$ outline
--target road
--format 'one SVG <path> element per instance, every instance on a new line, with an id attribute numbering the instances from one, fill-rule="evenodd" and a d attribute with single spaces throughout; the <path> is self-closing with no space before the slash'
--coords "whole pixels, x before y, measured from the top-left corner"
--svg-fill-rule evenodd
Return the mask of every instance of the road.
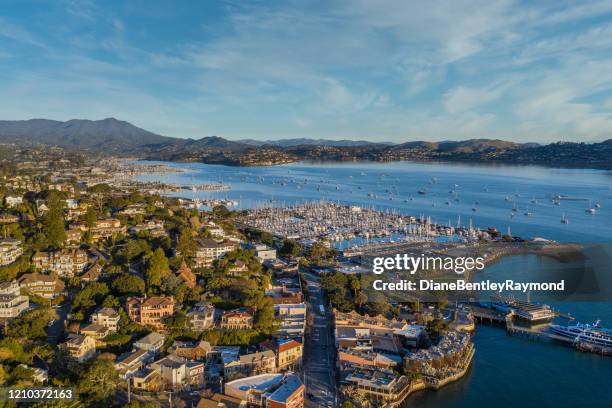
<path id="1" fill-rule="evenodd" d="M 58 341 L 64 330 L 64 323 L 70 310 L 70 301 L 65 301 L 60 307 L 55 309 L 56 315 L 54 323 L 50 326 L 46 328 L 47 336 L 47 342 L 52 345 L 57 345 Z"/>
<path id="2" fill-rule="evenodd" d="M 308 287 L 309 297 L 308 301 L 310 313 L 313 318 L 306 333 L 305 340 L 304 380 L 306 388 L 306 408 L 315 407 L 336 406 L 337 397 L 335 355 L 335 350 L 332 329 L 332 316 L 325 303 L 325 298 L 321 286 L 319 277 L 313 274 L 304 273 L 305 279 Z M 325 312 L 321 314 L 320 305 L 325 306 Z"/>

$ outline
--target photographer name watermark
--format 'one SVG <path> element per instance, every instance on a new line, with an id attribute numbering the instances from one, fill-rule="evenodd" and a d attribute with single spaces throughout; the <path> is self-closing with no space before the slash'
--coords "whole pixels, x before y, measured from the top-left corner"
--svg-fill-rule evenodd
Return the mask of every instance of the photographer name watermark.
<path id="1" fill-rule="evenodd" d="M 373 289 L 379 291 L 451 291 L 456 292 L 467 291 L 465 292 L 480 291 L 495 292 L 520 291 L 526 293 L 533 291 L 556 291 L 561 292 L 565 290 L 565 280 L 561 280 L 557 282 L 518 282 L 511 280 L 507 280 L 500 282 L 487 280 L 478 282 L 471 282 L 463 280 L 459 280 L 451 282 L 439 282 L 429 279 L 420 279 L 415 281 L 405 280 L 401 280 L 393 282 L 386 282 L 382 280 L 375 280 L 372 284 Z"/>

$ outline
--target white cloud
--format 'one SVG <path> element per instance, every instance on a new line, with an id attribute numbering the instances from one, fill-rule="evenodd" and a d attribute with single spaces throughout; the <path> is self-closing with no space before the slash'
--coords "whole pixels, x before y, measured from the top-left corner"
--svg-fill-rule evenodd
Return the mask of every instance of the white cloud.
<path id="1" fill-rule="evenodd" d="M 462 113 L 483 105 L 495 99 L 499 96 L 499 92 L 495 90 L 483 89 L 478 89 L 462 87 L 458 87 L 453 89 L 452 89 L 445 95 L 444 102 L 445 109 L 452 114 Z"/>
<path id="2" fill-rule="evenodd" d="M 612 85 L 612 24 L 609 19 L 612 7 L 609 1 L 577 3 L 465 0 L 448 0 L 425 5 L 416 1 L 335 0 L 318 9 L 309 3 L 290 2 L 272 6 L 267 3 L 238 3 L 227 6 L 228 15 L 219 17 L 222 30 L 196 25 L 160 45 L 156 40 L 157 19 L 144 26 L 145 16 L 130 21 L 131 15 L 106 8 L 102 3 L 68 1 L 61 4 L 69 17 L 60 31 L 45 37 L 6 17 L 0 17 L 0 57 L 9 64 L 28 51 L 10 48 L 12 42 L 41 48 L 35 57 L 45 63 L 17 67 L 22 83 L 0 79 L 5 98 L 0 107 L 6 115 L 71 117 L 86 114 L 116 115 L 160 132 L 177 131 L 182 136 L 200 137 L 203 133 L 271 138 L 274 134 L 319 137 L 334 136 L 389 139 L 422 138 L 432 139 L 501 136 L 517 140 L 596 139 L 611 133 L 609 115 Z M 90 29 L 74 29 L 77 24 L 92 25 Z"/>

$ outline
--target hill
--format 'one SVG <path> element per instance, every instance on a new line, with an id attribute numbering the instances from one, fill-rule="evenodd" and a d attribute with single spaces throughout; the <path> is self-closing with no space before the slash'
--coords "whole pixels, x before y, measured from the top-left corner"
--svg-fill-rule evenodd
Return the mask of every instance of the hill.
<path id="1" fill-rule="evenodd" d="M 273 141 L 258 141 L 252 140 L 232 141 L 216 136 L 209 136 L 198 139 L 183 139 L 159 135 L 115 118 L 100 120 L 85 120 L 75 119 L 64 122 L 44 119 L 35 119 L 20 121 L 0 121 L 0 143 L 12 143 L 23 145 L 40 144 L 58 146 L 63 148 L 119 155 L 132 155 L 148 159 L 176 161 L 192 161 L 233 165 L 260 165 L 279 164 L 302 160 L 329 161 L 352 161 L 357 160 L 380 161 L 394 161 L 398 160 L 488 162 L 546 165 L 550 166 L 612 169 L 612 139 L 599 143 L 576 143 L 564 142 L 541 145 L 534 143 L 517 143 L 495 139 L 473 139 L 461 141 L 443 141 L 439 142 L 415 141 L 398 144 L 369 142 L 365 141 L 310 139 L 302 138 Z"/>

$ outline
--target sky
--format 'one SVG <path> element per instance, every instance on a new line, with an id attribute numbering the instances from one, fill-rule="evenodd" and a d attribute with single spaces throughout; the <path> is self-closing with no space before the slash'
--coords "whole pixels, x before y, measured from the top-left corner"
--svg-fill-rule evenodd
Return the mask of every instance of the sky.
<path id="1" fill-rule="evenodd" d="M 471 138 L 496 138 L 520 142 L 597 141 L 612 138 L 612 1 L 431 1 L 341 0 L 311 1 L 128 1 L 61 0 L 47 1 L 5 0 L 0 3 L 0 120 L 43 118 L 60 120 L 117 118 L 166 136 L 199 138 L 212 135 L 233 139 L 253 138 L 262 140 L 300 137 L 402 142 L 412 140 L 459 140 Z"/>

